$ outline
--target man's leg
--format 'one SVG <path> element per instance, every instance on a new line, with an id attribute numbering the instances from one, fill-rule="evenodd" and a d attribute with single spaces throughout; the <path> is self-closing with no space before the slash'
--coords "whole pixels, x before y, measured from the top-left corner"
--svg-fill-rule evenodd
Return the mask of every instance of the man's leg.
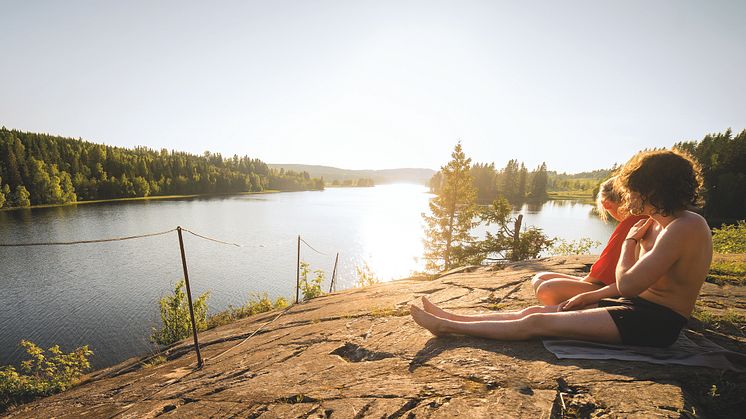
<path id="1" fill-rule="evenodd" d="M 559 306 L 533 306 L 515 311 L 506 311 L 483 314 L 466 315 L 462 315 L 448 312 L 438 307 L 423 296 L 422 299 L 423 306 L 425 311 L 437 317 L 450 320 L 465 322 L 496 320 L 514 320 L 522 318 L 530 314 L 539 313 L 556 312 Z"/>
<path id="2" fill-rule="evenodd" d="M 573 279 L 561 278 L 554 278 L 543 281 L 535 290 L 535 293 L 538 300 L 545 305 L 557 305 L 579 294 L 600 289 L 603 286 L 587 282 Z"/>
<path id="3" fill-rule="evenodd" d="M 525 340 L 538 337 L 558 337 L 609 343 L 620 343 L 621 339 L 617 327 L 605 308 L 596 308 L 577 311 L 532 314 L 517 320 L 510 320 L 463 322 L 439 318 L 413 305 L 410 308 L 413 319 L 421 326 L 438 336 L 450 334 L 459 334 L 506 341 Z"/>
<path id="4" fill-rule="evenodd" d="M 576 276 L 566 274 L 551 272 L 539 272 L 533 276 L 531 283 L 535 292 L 542 283 L 548 280 L 558 278 L 569 279 L 579 281 L 584 278 Z"/>

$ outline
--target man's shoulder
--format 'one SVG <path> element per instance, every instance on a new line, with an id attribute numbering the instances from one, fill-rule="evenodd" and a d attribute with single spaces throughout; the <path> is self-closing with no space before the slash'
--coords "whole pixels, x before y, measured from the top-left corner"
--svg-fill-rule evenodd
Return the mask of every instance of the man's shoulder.
<path id="1" fill-rule="evenodd" d="M 684 211 L 681 215 L 671 222 L 665 229 L 667 234 L 676 236 L 683 235 L 689 236 L 693 234 L 710 234 L 710 229 L 705 219 L 700 215 L 691 211 Z"/>

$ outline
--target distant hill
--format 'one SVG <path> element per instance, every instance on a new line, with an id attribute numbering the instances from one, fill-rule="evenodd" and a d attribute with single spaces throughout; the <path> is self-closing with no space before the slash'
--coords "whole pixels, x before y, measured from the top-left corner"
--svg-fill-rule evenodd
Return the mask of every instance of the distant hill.
<path id="1" fill-rule="evenodd" d="M 326 182 L 350 180 L 354 180 L 362 178 L 372 178 L 376 184 L 405 183 L 413 183 L 427 185 L 430 179 L 436 172 L 432 169 L 414 168 L 389 169 L 377 170 L 349 170 L 326 166 L 314 165 L 292 164 L 269 164 L 270 168 L 277 169 L 291 170 L 297 172 L 307 172 L 312 177 L 323 177 Z"/>

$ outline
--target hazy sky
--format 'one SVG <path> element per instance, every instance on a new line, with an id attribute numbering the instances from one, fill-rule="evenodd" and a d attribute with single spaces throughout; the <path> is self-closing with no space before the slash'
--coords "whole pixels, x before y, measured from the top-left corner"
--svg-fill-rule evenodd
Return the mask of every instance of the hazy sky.
<path id="1" fill-rule="evenodd" d="M 640 148 L 667 146 L 684 139 L 699 139 L 708 132 L 746 129 L 746 7 L 745 1 L 379 1 L 58 1 L 0 1 L 0 125 L 28 131 L 46 132 L 114 145 L 177 149 L 198 153 L 208 149 L 228 155 L 247 154 L 271 163 L 308 163 L 350 168 L 438 167 L 445 163 L 459 138 L 474 161 L 504 163 L 510 158 L 522 159 L 531 168 L 544 161 L 554 170 L 576 172 L 623 162 Z"/>

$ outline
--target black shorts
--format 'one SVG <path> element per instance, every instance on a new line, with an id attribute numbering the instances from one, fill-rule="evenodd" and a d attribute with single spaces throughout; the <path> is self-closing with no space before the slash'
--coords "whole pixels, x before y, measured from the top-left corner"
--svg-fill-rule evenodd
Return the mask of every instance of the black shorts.
<path id="1" fill-rule="evenodd" d="M 640 346 L 667 347 L 676 341 L 681 330 L 687 324 L 687 319 L 671 309 L 638 297 L 629 298 L 603 299 L 599 301 L 598 307 L 607 309 L 613 320 L 620 334 L 623 344 Z"/>

